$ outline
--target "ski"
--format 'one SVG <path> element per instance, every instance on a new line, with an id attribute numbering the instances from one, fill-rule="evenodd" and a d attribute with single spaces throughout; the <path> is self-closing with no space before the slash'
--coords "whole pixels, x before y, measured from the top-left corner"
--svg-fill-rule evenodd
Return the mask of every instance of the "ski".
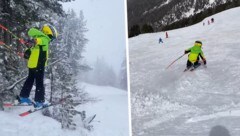
<path id="1" fill-rule="evenodd" d="M 199 68 L 200 66 L 204 66 L 202 67 L 207 68 L 207 66 L 205 65 L 200 65 L 196 67 L 194 67 L 196 68 L 192 67 L 188 69 L 186 68 L 183 72 L 191 71 L 192 72 Z"/>
<path id="2" fill-rule="evenodd" d="M 188 69 L 186 68 L 183 72 L 191 71 L 192 72 L 198 67 L 194 68 L 192 67 Z"/>
<path id="3" fill-rule="evenodd" d="M 3 107 L 8 107 L 21 106 L 31 106 L 33 105 L 29 105 L 17 103 L 18 104 L 10 103 L 3 103 Z"/>
<path id="4" fill-rule="evenodd" d="M 186 72 L 190 70 L 186 68 L 186 70 L 185 68 L 183 72 Z"/>
<path id="5" fill-rule="evenodd" d="M 191 72 L 195 70 L 197 67 L 193 68 L 192 68 L 188 71 L 192 71 Z"/>
<path id="6" fill-rule="evenodd" d="M 57 105 L 57 104 L 50 104 L 50 105 L 42 107 L 43 108 L 35 109 L 31 109 L 27 111 L 20 114 L 18 115 L 22 117 L 23 117 L 35 112 L 39 111 L 43 109 L 48 108 L 52 106 Z M 61 103 L 57 103 L 59 104 Z"/>
<path id="7" fill-rule="evenodd" d="M 21 106 L 31 106 L 35 104 L 32 100 L 31 103 L 31 104 L 24 103 L 20 103 L 20 96 L 16 95 L 16 100 L 13 101 L 15 102 L 3 102 L 3 107 L 8 107 Z"/>
<path id="8" fill-rule="evenodd" d="M 20 114 L 18 115 L 22 117 L 23 117 L 33 113 L 41 110 L 44 109 L 51 107 L 56 105 L 61 104 L 68 98 L 71 96 L 67 96 L 67 97 L 61 99 L 57 102 L 53 103 L 51 103 L 47 106 L 45 106 L 41 108 L 35 109 L 31 109 L 27 111 Z"/>

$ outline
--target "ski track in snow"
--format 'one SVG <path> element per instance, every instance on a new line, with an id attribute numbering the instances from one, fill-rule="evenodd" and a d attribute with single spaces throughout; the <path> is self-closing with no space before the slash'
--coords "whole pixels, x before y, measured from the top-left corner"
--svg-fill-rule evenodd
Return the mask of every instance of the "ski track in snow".
<path id="1" fill-rule="evenodd" d="M 226 117 L 234 116 L 236 117 L 240 117 L 240 110 L 227 110 L 229 111 L 225 111 L 216 113 L 213 114 L 200 116 L 188 119 L 186 122 L 186 123 L 190 123 L 195 122 L 204 121 L 217 118 Z"/>
<path id="2" fill-rule="evenodd" d="M 211 128 L 217 125 L 223 125 L 231 132 L 231 136 L 236 136 L 240 135 L 240 125 L 238 121 L 240 118 L 239 114 L 240 104 L 240 69 L 240 37 L 240 15 L 239 17 L 240 8 L 234 8 L 207 18 L 203 20 L 206 25 L 206 21 L 214 17 L 215 23 L 208 25 L 203 26 L 201 22 L 192 26 L 174 30 L 168 31 L 169 39 L 164 38 L 166 33 L 162 32 L 149 34 L 143 34 L 129 39 L 129 43 L 131 92 L 133 136 L 167 136 L 199 136 L 208 135 Z M 203 43 L 203 50 L 207 60 L 207 69 L 201 66 L 193 72 L 183 72 L 186 65 L 187 54 L 166 71 L 166 67 L 174 60 L 183 54 L 185 49 L 192 47 L 195 40 L 201 40 Z M 163 44 L 158 44 L 159 37 L 163 38 Z"/>

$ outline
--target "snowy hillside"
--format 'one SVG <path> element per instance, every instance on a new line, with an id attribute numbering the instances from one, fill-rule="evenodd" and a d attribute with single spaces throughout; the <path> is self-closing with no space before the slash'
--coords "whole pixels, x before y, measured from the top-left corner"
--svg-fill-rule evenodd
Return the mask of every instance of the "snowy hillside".
<path id="1" fill-rule="evenodd" d="M 85 129 L 81 127 L 82 125 L 80 117 L 75 118 L 77 126 L 77 130 L 74 131 L 70 130 L 61 130 L 61 124 L 55 120 L 44 116 L 39 112 L 23 117 L 18 116 L 18 114 L 25 111 L 29 109 L 29 107 L 16 107 L 4 111 L 0 111 L 0 119 L 1 117 L 0 126 L 0 135 L 3 136 L 75 136 L 79 135 L 84 136 L 128 136 L 129 131 L 128 128 L 128 110 L 127 95 L 126 91 L 121 90 L 109 87 L 101 87 L 88 84 L 84 84 L 86 91 L 93 97 L 97 98 L 99 101 L 92 103 L 87 104 L 83 106 L 79 106 L 76 108 L 80 111 L 86 110 L 86 117 L 96 114 L 97 115 L 92 124 L 94 127 L 93 131 L 90 132 Z"/>
<path id="2" fill-rule="evenodd" d="M 233 2 L 235 0 L 180 0 L 182 1 L 176 0 L 141 0 L 142 1 L 136 0 L 129 0 L 127 4 L 128 16 L 128 26 L 131 27 L 137 24 L 141 26 L 141 25 L 145 24 L 149 24 L 153 27 L 155 31 L 159 31 L 163 25 L 167 25 L 180 20 L 184 18 L 184 17 L 188 17 L 206 10 L 211 7 L 215 7 L 215 8 L 222 4 L 229 2 Z"/>
<path id="3" fill-rule="evenodd" d="M 165 39 L 165 33 L 144 34 L 129 40 L 130 60 L 131 95 L 132 111 L 133 135 L 138 136 L 204 136 L 208 135 L 213 127 L 219 125 L 228 130 L 232 136 L 240 136 L 240 125 L 238 120 L 240 119 L 240 77 L 240 23 L 240 8 L 234 8 L 205 19 L 204 22 L 214 17 L 215 23 L 203 26 L 202 22 L 198 24 L 188 27 L 167 32 L 170 38 Z M 192 47 L 196 40 L 201 40 L 203 43 L 203 51 L 207 60 L 207 69 L 201 66 L 193 72 L 183 72 L 186 66 L 187 58 L 187 54 L 173 65 L 173 66 L 166 70 L 166 67 L 174 60 L 183 54 L 185 49 Z M 163 38 L 163 44 L 158 43 L 159 36 Z"/>

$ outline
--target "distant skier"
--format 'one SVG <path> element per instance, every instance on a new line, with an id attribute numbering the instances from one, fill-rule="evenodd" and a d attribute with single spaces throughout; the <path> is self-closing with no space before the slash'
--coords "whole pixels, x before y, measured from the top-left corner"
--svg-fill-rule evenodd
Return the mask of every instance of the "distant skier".
<path id="1" fill-rule="evenodd" d="M 35 28 L 31 28 L 28 32 L 29 37 L 34 38 L 36 44 L 25 52 L 25 56 L 28 60 L 28 65 L 29 71 L 28 76 L 26 80 L 20 93 L 19 103 L 24 104 L 32 105 L 32 101 L 29 98 L 30 92 L 33 86 L 34 80 L 36 84 L 36 89 L 34 101 L 35 101 L 35 105 L 34 103 L 35 108 L 39 108 L 43 107 L 47 105 L 44 98 L 45 94 L 44 81 L 44 69 L 47 64 L 49 45 L 49 44 L 53 39 L 57 37 L 57 32 L 56 30 L 53 26 L 46 24 L 41 28 L 41 31 Z"/>
<path id="2" fill-rule="evenodd" d="M 211 18 L 211 23 L 214 23 L 214 18 Z"/>
<path id="3" fill-rule="evenodd" d="M 210 21 L 208 19 L 208 25 L 210 25 Z"/>
<path id="4" fill-rule="evenodd" d="M 201 48 L 202 48 L 202 42 L 200 41 L 196 41 L 193 47 L 189 48 L 190 49 L 185 50 L 184 54 L 185 52 L 185 54 L 190 53 L 188 56 L 188 59 L 185 71 L 191 68 L 192 69 L 194 69 L 201 65 L 201 63 L 199 63 L 199 58 L 200 56 L 203 61 L 204 65 L 206 65 L 206 59 L 203 52 Z"/>
<path id="5" fill-rule="evenodd" d="M 166 34 L 166 38 L 168 38 L 168 32 L 164 33 Z"/>
<path id="6" fill-rule="evenodd" d="M 159 39 L 159 44 L 162 43 L 163 43 L 163 41 L 161 37 Z"/>

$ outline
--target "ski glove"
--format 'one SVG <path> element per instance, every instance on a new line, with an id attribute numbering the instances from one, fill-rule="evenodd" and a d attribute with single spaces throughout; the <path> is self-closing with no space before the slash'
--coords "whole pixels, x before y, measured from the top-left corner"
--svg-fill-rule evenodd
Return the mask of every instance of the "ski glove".
<path id="1" fill-rule="evenodd" d="M 204 66 L 205 65 L 207 64 L 206 59 L 203 59 Z"/>
<path id="2" fill-rule="evenodd" d="M 184 53 L 185 54 L 189 53 L 190 51 L 185 50 Z"/>
<path id="3" fill-rule="evenodd" d="M 36 41 L 33 39 L 29 39 L 28 38 L 27 43 L 32 44 L 36 44 Z"/>
<path id="4" fill-rule="evenodd" d="M 31 49 L 29 47 L 24 53 L 24 57 L 25 59 L 29 59 L 31 54 Z"/>

